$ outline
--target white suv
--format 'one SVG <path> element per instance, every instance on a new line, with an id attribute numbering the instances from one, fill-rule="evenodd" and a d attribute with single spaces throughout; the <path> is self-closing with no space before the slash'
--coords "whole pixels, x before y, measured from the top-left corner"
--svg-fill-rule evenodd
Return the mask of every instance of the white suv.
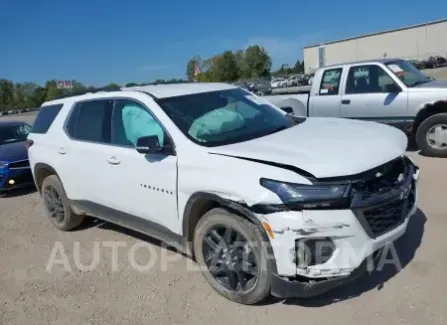
<path id="1" fill-rule="evenodd" d="M 239 303 L 253 304 L 272 294 L 278 297 L 314 296 L 356 278 L 365 271 L 368 258 L 405 233 L 409 218 L 416 210 L 418 169 L 404 154 L 407 143 L 407 137 L 400 130 L 379 123 L 329 118 L 296 118 L 242 88 L 226 84 L 191 83 L 124 88 L 119 91 L 104 91 L 59 99 L 43 104 L 28 139 L 29 157 L 36 185 L 43 199 L 49 218 L 54 226 L 62 230 L 70 230 L 80 225 L 86 214 L 154 236 L 194 257 L 210 285 L 223 296 Z"/>

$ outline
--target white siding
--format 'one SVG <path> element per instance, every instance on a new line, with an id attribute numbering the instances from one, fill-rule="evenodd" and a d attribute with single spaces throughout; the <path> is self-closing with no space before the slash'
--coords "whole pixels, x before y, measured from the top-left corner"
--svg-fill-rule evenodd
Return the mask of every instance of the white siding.
<path id="1" fill-rule="evenodd" d="M 447 56 L 447 20 L 435 23 L 430 23 L 411 28 L 394 31 L 331 43 L 324 45 L 325 49 L 325 64 L 328 65 L 352 61 L 384 58 L 385 56 L 390 58 L 394 57 L 408 59 L 422 60 L 432 56 Z M 305 72 L 309 72 L 319 67 L 319 58 L 318 51 L 319 45 L 304 49 Z"/>

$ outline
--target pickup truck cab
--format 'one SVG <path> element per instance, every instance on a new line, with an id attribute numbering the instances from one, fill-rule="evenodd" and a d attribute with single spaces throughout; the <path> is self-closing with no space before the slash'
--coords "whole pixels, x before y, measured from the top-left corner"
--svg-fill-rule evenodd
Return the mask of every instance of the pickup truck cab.
<path id="1" fill-rule="evenodd" d="M 265 96 L 263 98 L 288 112 L 300 116 L 325 117 L 338 117 L 382 122 L 397 127 L 402 130 L 408 135 L 415 138 L 420 149 L 425 155 L 441 157 L 447 157 L 447 81 L 437 81 L 427 76 L 407 61 L 400 59 L 384 59 L 341 64 L 324 67 L 317 70 L 310 91 L 297 94 L 289 94 Z"/>

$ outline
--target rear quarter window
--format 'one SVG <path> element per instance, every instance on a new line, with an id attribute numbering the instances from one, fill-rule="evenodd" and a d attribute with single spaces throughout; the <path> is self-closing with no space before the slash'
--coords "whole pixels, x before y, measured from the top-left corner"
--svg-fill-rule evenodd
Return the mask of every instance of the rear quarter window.
<path id="1" fill-rule="evenodd" d="M 44 134 L 48 131 L 51 125 L 60 111 L 63 105 L 61 104 L 57 104 L 59 105 L 53 105 L 43 106 L 40 108 L 35 121 L 32 128 L 31 133 Z"/>

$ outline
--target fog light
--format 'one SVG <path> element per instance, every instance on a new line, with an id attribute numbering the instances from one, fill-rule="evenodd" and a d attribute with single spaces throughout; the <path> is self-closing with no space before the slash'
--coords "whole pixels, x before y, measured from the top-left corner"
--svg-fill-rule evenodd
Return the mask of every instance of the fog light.
<path id="1" fill-rule="evenodd" d="M 11 179 L 8 181 L 9 185 L 14 185 L 15 184 L 15 180 Z"/>
<path id="2" fill-rule="evenodd" d="M 296 263 L 298 267 L 303 268 L 307 267 L 326 263 L 332 256 L 335 250 L 335 246 L 333 242 L 330 238 L 312 238 L 308 239 L 304 238 L 296 241 Z"/>

